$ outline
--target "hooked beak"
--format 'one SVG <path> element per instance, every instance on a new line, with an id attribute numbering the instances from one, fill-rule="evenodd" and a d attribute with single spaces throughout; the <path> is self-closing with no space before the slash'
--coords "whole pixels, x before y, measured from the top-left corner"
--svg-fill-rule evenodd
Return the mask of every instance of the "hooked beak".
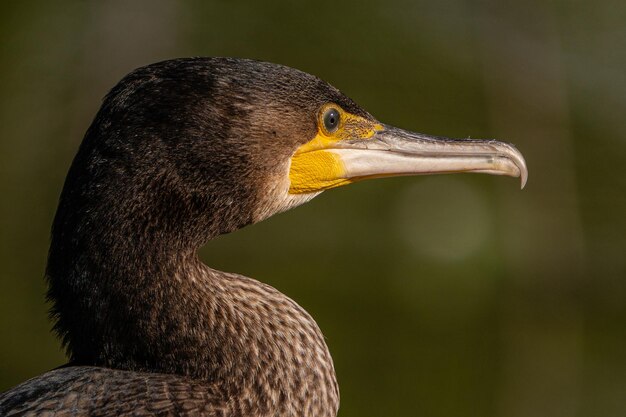
<path id="1" fill-rule="evenodd" d="M 370 139 L 349 139 L 335 142 L 328 151 L 338 155 L 344 167 L 343 177 L 350 182 L 368 178 L 462 172 L 472 172 L 517 177 L 521 178 L 521 189 L 525 186 L 528 174 L 525 161 L 522 155 L 513 145 L 495 140 L 469 139 L 453 139 L 416 133 L 382 124 L 382 129 L 377 131 Z"/>

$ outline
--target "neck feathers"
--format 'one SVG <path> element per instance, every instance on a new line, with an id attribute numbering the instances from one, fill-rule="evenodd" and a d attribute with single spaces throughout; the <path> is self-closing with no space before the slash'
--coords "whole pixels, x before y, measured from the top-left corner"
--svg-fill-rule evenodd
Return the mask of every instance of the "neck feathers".
<path id="1" fill-rule="evenodd" d="M 182 220 L 194 217 L 192 211 L 202 208 L 188 202 L 178 205 L 178 215 L 169 215 L 165 221 L 158 205 L 152 205 L 154 212 L 126 202 L 110 201 L 107 212 L 97 212 L 65 191 L 55 221 L 47 274 L 56 327 L 74 364 L 103 366 L 118 369 L 183 375 L 215 384 L 228 398 L 254 400 L 263 416 L 263 410 L 282 410 L 279 415 L 307 415 L 319 417 L 337 415 L 338 391 L 332 360 L 317 324 L 301 307 L 278 291 L 255 280 L 210 269 L 197 260 L 195 249 L 206 236 L 193 235 L 193 227 Z M 65 204 L 81 208 L 70 216 Z M 100 196 L 89 196 L 101 206 Z"/>

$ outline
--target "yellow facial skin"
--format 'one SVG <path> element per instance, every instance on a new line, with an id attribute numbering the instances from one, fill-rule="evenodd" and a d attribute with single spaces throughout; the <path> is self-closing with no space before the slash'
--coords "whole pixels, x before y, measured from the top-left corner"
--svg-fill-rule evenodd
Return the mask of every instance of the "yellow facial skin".
<path id="1" fill-rule="evenodd" d="M 345 177 L 345 170 L 339 155 L 331 151 L 337 142 L 348 139 L 369 139 L 378 131 L 383 129 L 382 125 L 345 111 L 335 104 L 327 104 L 321 108 L 318 117 L 318 130 L 316 136 L 310 141 L 298 148 L 291 159 L 289 192 L 293 194 L 312 193 L 348 184 L 354 181 Z M 339 125 L 334 132 L 327 131 L 323 121 L 324 114 L 330 109 L 336 109 L 339 113 Z"/>

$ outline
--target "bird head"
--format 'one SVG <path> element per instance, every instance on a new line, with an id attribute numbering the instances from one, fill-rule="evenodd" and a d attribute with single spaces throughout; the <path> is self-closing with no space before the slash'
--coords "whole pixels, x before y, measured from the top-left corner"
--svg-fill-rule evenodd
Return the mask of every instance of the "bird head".
<path id="1" fill-rule="evenodd" d="M 116 208 L 116 213 L 98 223 L 127 225 L 139 221 L 143 222 L 142 233 L 150 229 L 149 224 L 162 223 L 174 233 L 195 236 L 190 230 L 200 230 L 196 240 L 201 241 L 221 233 L 226 233 L 303 203 L 325 190 L 371 178 L 457 172 L 479 172 L 520 177 L 523 188 L 527 174 L 524 158 L 512 145 L 493 140 L 459 140 L 414 133 L 381 123 L 340 91 L 315 76 L 281 65 L 234 58 L 190 58 L 165 61 L 137 69 L 125 77 L 107 96 L 83 142 L 69 174 L 60 210 L 66 200 L 69 213 L 81 204 L 75 197 Z"/>

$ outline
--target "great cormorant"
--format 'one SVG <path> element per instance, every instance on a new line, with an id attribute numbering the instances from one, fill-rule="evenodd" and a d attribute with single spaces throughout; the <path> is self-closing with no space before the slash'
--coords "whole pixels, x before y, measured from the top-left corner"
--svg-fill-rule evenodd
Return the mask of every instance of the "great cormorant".
<path id="1" fill-rule="evenodd" d="M 481 172 L 521 177 L 523 187 L 527 173 L 523 157 L 513 146 L 492 140 L 456 140 L 413 133 L 382 124 L 338 90 L 312 75 L 280 65 L 234 58 L 190 58 L 161 62 L 132 71 L 108 94 L 87 132 L 69 171 L 54 222 L 46 274 L 55 328 L 70 358 L 67 365 L 30 380 L 0 395 L 0 415 L 101 416 L 140 415 L 192 415 L 242 417 L 283 416 L 335 417 L 340 397 L 332 360 L 318 325 L 304 309 L 270 286 L 242 276 L 213 270 L 199 261 L 195 252 L 207 241 L 306 202 L 327 189 L 374 177 L 453 172 Z"/>

